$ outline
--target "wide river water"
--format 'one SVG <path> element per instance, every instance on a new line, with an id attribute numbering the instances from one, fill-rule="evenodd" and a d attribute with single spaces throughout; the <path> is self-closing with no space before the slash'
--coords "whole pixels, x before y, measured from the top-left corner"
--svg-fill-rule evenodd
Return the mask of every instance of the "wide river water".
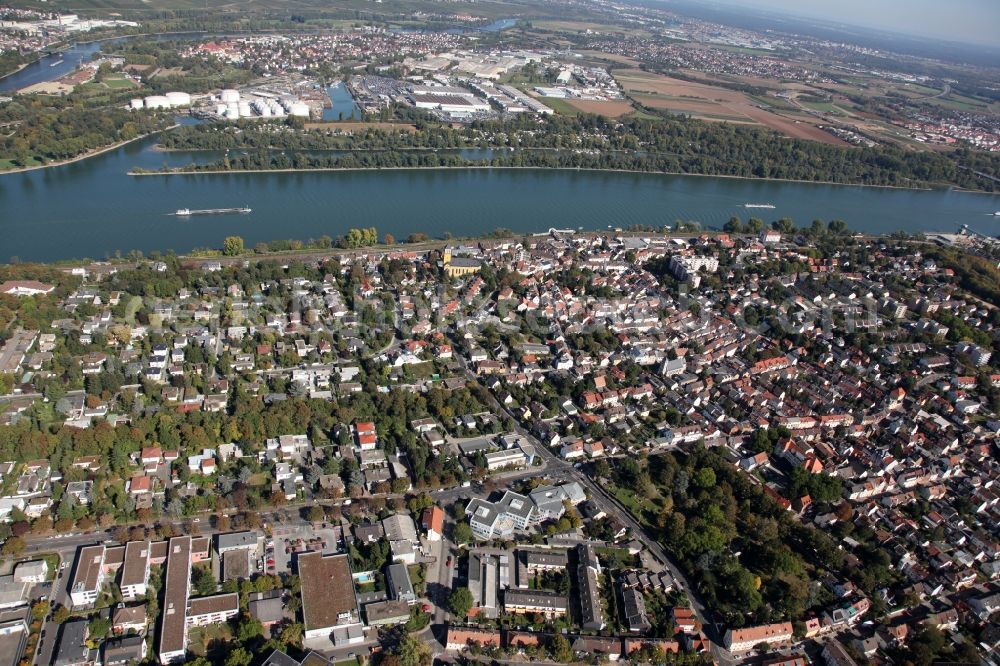
<path id="1" fill-rule="evenodd" d="M 217 153 L 157 152 L 153 136 L 94 157 L 58 167 L 0 175 L 0 262 L 13 257 L 40 261 L 90 257 L 98 260 L 134 249 L 187 251 L 199 247 L 220 247 L 226 235 L 241 235 L 249 246 L 264 240 L 335 237 L 353 227 L 373 226 L 400 239 L 414 232 L 470 236 L 504 227 L 520 232 L 579 227 L 596 230 L 640 224 L 657 226 L 693 219 L 707 228 L 720 228 L 732 215 L 761 217 L 768 222 L 785 216 L 805 227 L 815 218 L 845 220 L 852 229 L 878 234 L 896 231 L 955 231 L 962 225 L 991 236 L 1000 232 L 1000 196 L 943 190 L 921 191 L 706 177 L 611 172 L 523 169 L 406 170 L 135 176 L 126 175 L 131 167 L 154 169 L 217 159 Z M 213 208 L 251 206 L 251 214 L 180 218 L 170 214 L 180 208 Z M 776 209 L 744 209 L 744 203 L 772 203 Z"/>

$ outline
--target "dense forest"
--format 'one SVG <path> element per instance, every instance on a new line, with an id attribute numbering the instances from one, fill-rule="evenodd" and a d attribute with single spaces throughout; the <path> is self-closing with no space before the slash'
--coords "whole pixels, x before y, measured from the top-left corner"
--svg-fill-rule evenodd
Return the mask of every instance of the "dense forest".
<path id="1" fill-rule="evenodd" d="M 17 166 L 29 166 L 33 164 L 69 159 L 90 151 L 163 129 L 172 121 L 169 115 L 148 111 L 130 111 L 122 107 L 88 108 L 66 99 L 48 99 L 44 102 L 36 97 L 20 98 L 0 107 L 0 125 L 7 123 L 19 123 L 16 131 L 0 139 L 0 160 L 7 159 Z"/>
<path id="2" fill-rule="evenodd" d="M 630 170 L 832 182 L 903 187 L 952 186 L 994 192 L 1000 184 L 975 173 L 1000 174 L 1000 156 L 963 149 L 947 153 L 907 151 L 893 147 L 861 148 L 833 146 L 810 141 L 781 138 L 771 131 L 723 123 L 708 123 L 677 117 L 612 119 L 597 115 L 555 116 L 539 119 L 524 115 L 512 120 L 475 122 L 461 130 L 422 122 L 412 131 L 367 128 L 355 134 L 316 131 L 303 133 L 280 126 L 202 126 L 180 128 L 164 135 L 163 146 L 182 149 L 260 149 L 256 152 L 230 158 L 228 165 L 221 161 L 191 170 L 460 166 L 533 167 Z M 408 154 L 413 149 L 439 150 L 456 148 L 504 148 L 513 150 L 484 162 L 431 154 Z M 266 148 L 288 151 L 326 150 L 383 152 L 370 155 L 267 155 Z"/>

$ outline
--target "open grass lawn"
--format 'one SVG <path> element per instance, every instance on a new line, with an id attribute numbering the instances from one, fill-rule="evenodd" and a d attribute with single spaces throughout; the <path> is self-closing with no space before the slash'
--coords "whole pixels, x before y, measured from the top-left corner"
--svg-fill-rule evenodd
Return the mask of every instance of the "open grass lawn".
<path id="1" fill-rule="evenodd" d="M 949 95 L 942 98 L 935 98 L 924 100 L 928 103 L 954 110 L 973 111 L 985 111 L 988 107 L 988 105 L 977 100 L 959 95 Z"/>
<path id="2" fill-rule="evenodd" d="M 233 635 L 230 627 L 226 622 L 218 624 L 192 628 L 189 632 L 189 638 L 188 647 L 196 656 L 204 656 L 210 652 L 218 649 L 220 643 L 227 643 L 233 639 Z"/>
<path id="3" fill-rule="evenodd" d="M 118 78 L 108 78 L 102 82 L 104 86 L 113 89 L 118 89 L 135 88 L 139 86 L 136 83 L 130 79 Z"/>
<path id="4" fill-rule="evenodd" d="M 647 523 L 643 507 L 644 500 L 631 490 L 629 489 L 614 486 L 613 490 L 613 494 L 618 501 L 640 522 Z"/>
<path id="5" fill-rule="evenodd" d="M 830 102 L 815 103 L 807 102 L 801 102 L 804 107 L 824 112 L 829 114 L 844 115 L 843 111 Z"/>
<path id="6" fill-rule="evenodd" d="M 0 158 L 0 170 L 7 169 L 19 168 L 22 166 L 15 163 L 12 159 Z M 26 166 L 41 166 L 43 163 L 36 158 L 32 158 Z"/>
<path id="7" fill-rule="evenodd" d="M 582 111 L 571 104 L 566 99 L 548 97 L 534 96 L 539 101 L 552 109 L 557 113 L 569 116 L 574 116 L 583 113 Z"/>

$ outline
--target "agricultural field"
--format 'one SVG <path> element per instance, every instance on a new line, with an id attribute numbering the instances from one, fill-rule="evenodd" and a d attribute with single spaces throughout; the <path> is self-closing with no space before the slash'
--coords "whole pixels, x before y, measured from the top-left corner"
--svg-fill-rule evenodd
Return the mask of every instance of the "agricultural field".
<path id="1" fill-rule="evenodd" d="M 613 75 L 626 92 L 637 101 L 648 107 L 689 114 L 698 119 L 758 124 L 775 130 L 789 137 L 815 140 L 831 144 L 844 145 L 841 140 L 815 126 L 813 118 L 805 114 L 800 117 L 791 117 L 761 108 L 744 93 L 636 70 L 614 70 Z"/>
<path id="2" fill-rule="evenodd" d="M 616 34 L 640 36 L 649 35 L 647 31 L 639 29 L 584 21 L 568 20 L 554 20 L 544 19 L 531 21 L 533 28 L 568 33 L 584 33 L 589 32 L 603 34 Z"/>
<path id="3" fill-rule="evenodd" d="M 596 100 L 562 100 L 570 106 L 583 112 L 603 115 L 612 118 L 616 118 L 630 113 L 634 111 L 633 107 L 628 101 L 620 100 L 610 100 L 606 101 Z M 550 101 L 543 99 L 543 103 Z"/>

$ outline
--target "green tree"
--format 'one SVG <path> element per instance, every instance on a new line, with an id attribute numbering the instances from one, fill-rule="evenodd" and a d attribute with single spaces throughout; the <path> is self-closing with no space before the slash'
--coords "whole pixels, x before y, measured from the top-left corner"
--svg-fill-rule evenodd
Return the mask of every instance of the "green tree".
<path id="1" fill-rule="evenodd" d="M 192 575 L 192 583 L 195 590 L 198 595 L 203 596 L 214 594 L 216 592 L 217 582 L 210 570 L 204 567 L 196 567 Z"/>
<path id="2" fill-rule="evenodd" d="M 224 662 L 225 666 L 249 666 L 253 660 L 253 653 L 242 647 L 238 647 L 229 653 Z"/>
<path id="3" fill-rule="evenodd" d="M 48 614 L 50 609 L 50 605 L 48 601 L 39 601 L 32 604 L 31 610 L 32 618 L 39 621 L 43 620 Z"/>
<path id="4" fill-rule="evenodd" d="M 18 536 L 10 536 L 4 543 L 0 551 L 4 555 L 18 557 L 23 553 L 26 545 L 24 539 Z"/>
<path id="5" fill-rule="evenodd" d="M 263 635 L 263 627 L 261 622 L 257 619 L 247 614 L 245 614 L 240 617 L 236 632 L 238 640 L 242 643 L 246 643 Z"/>
<path id="6" fill-rule="evenodd" d="M 449 609 L 453 615 L 459 618 L 465 618 L 472 607 L 473 601 L 472 595 L 469 589 L 465 587 L 461 587 L 453 590 L 449 596 L 448 601 Z"/>
<path id="7" fill-rule="evenodd" d="M 88 626 L 89 633 L 92 638 L 100 639 L 107 635 L 111 628 L 111 622 L 109 618 L 97 616 L 91 620 Z"/>
<path id="8" fill-rule="evenodd" d="M 292 623 L 285 626 L 282 630 L 280 636 L 280 640 L 283 645 L 292 647 L 301 648 L 304 629 L 302 623 Z"/>
<path id="9" fill-rule="evenodd" d="M 320 522 L 325 518 L 325 513 L 322 506 L 313 504 L 307 511 L 307 520 L 314 523 Z"/>
<path id="10" fill-rule="evenodd" d="M 70 611 L 66 606 L 60 605 L 55 610 L 53 614 L 53 621 L 59 624 L 65 623 L 70 617 Z"/>
<path id="11" fill-rule="evenodd" d="M 238 236 L 228 236 L 224 239 L 223 246 L 223 253 L 227 256 L 238 256 L 242 254 L 244 250 L 244 241 L 242 237 Z"/>
<path id="12" fill-rule="evenodd" d="M 563 663 L 570 663 L 574 658 L 572 648 L 567 638 L 561 634 L 555 634 L 551 640 L 550 649 L 553 659 L 558 662 Z"/>
<path id="13" fill-rule="evenodd" d="M 393 653 L 398 660 L 400 666 L 430 666 L 432 659 L 432 654 L 429 646 L 414 634 L 408 634 L 396 647 Z"/>
<path id="14" fill-rule="evenodd" d="M 456 524 L 453 530 L 453 540 L 458 544 L 465 544 L 471 542 L 473 538 L 472 530 L 468 523 L 463 521 Z"/>

